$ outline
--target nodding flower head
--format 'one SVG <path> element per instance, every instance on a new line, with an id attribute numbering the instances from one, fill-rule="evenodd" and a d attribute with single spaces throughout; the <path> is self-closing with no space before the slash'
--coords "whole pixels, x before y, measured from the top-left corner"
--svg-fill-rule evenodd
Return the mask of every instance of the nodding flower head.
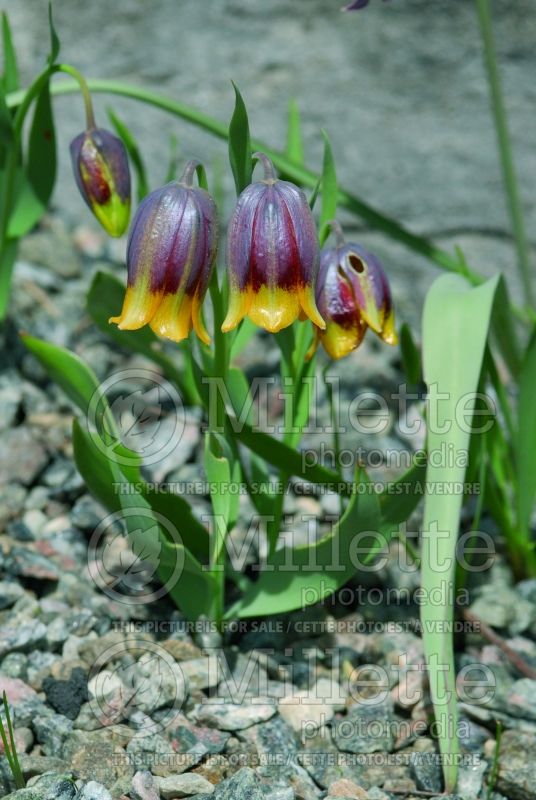
<path id="1" fill-rule="evenodd" d="M 180 181 L 174 181 L 154 191 L 145 198 L 138 208 L 130 229 L 127 250 L 128 284 L 121 314 L 109 320 L 121 329 L 134 330 L 149 324 L 152 330 L 159 335 L 178 342 L 185 339 L 193 327 L 201 340 L 208 344 L 210 340 L 202 319 L 202 305 L 209 283 L 216 255 L 218 236 L 217 210 L 213 199 L 204 189 L 193 186 L 193 178 L 199 162 L 191 161 L 187 165 Z"/>
<path id="2" fill-rule="evenodd" d="M 290 325 L 298 318 L 309 318 L 321 329 L 325 324 L 316 306 L 314 290 L 318 265 L 319 253 L 316 229 L 310 208 L 303 192 L 293 184 L 276 178 L 272 162 L 262 153 L 255 156 L 261 161 L 265 172 L 264 179 L 248 186 L 240 195 L 229 226 L 228 237 L 227 264 L 229 275 L 229 308 L 222 327 L 222 331 L 231 331 L 246 315 L 256 324 L 271 332 L 276 332 Z"/>
<path id="3" fill-rule="evenodd" d="M 339 224 L 331 223 L 337 237 L 337 246 L 324 248 L 322 252 L 316 294 L 317 305 L 326 322 L 326 330 L 317 329 L 311 355 L 320 341 L 330 356 L 335 359 L 344 357 L 360 345 L 369 327 L 387 343 L 394 345 L 398 342 L 395 326 L 390 288 L 383 268 L 377 257 L 356 243 L 345 243 Z"/>
<path id="4" fill-rule="evenodd" d="M 70 149 L 75 180 L 83 198 L 100 223 L 110 236 L 120 237 L 125 231 L 129 223 L 131 199 L 130 176 L 127 154 L 122 141 L 107 130 L 93 127 L 78 136 L 71 142 Z"/>

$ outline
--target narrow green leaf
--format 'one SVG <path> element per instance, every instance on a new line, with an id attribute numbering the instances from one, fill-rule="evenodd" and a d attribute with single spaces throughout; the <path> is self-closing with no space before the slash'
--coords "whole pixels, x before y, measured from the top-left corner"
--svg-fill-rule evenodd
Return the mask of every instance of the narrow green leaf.
<path id="1" fill-rule="evenodd" d="M 76 404 L 83 414 L 87 414 L 91 399 L 95 393 L 99 391 L 99 382 L 95 374 L 86 363 L 76 355 L 64 348 L 26 334 L 22 334 L 22 339 L 26 347 L 43 365 L 52 379 L 59 385 L 70 399 Z"/>
<path id="2" fill-rule="evenodd" d="M 295 347 L 295 330 L 294 326 L 288 326 L 275 334 L 275 339 L 281 353 L 282 358 L 281 365 L 281 374 L 283 378 L 292 378 L 293 372 L 293 355 Z"/>
<path id="3" fill-rule="evenodd" d="M 29 139 L 27 170 L 28 179 L 39 201 L 46 207 L 52 194 L 56 177 L 56 140 L 50 93 L 49 81 L 47 82 L 37 98 Z"/>
<path id="4" fill-rule="evenodd" d="M 316 358 L 314 357 L 308 362 L 303 361 L 302 366 L 295 389 L 294 403 L 295 409 L 293 424 L 294 431 L 288 437 L 287 442 L 292 447 L 298 447 L 303 435 L 304 428 L 306 428 L 310 415 L 311 402 L 314 398 L 314 389 L 313 384 L 316 367 Z"/>
<path id="5" fill-rule="evenodd" d="M 459 743 L 457 736 L 457 709 L 452 629 L 454 618 L 453 603 L 437 603 L 437 592 L 447 591 L 446 597 L 454 597 L 456 546 L 463 494 L 456 488 L 464 484 L 465 466 L 470 440 L 468 409 L 462 425 L 459 415 L 461 409 L 472 407 L 463 404 L 477 392 L 498 278 L 492 279 L 472 290 L 464 277 L 445 275 L 436 280 L 426 298 L 423 319 L 423 359 L 424 377 L 429 388 L 429 396 L 427 405 L 428 449 L 431 456 L 427 468 L 421 563 L 423 595 L 421 610 L 424 646 L 437 726 L 440 750 L 445 760 L 443 768 L 446 792 L 454 792 L 456 786 Z M 447 462 L 436 457 L 440 453 L 452 453 Z"/>
<path id="6" fill-rule="evenodd" d="M 240 324 L 235 335 L 231 349 L 231 360 L 237 357 L 243 350 L 255 335 L 258 331 L 258 327 L 246 317 Z"/>
<path id="7" fill-rule="evenodd" d="M 284 474 L 297 476 L 314 483 L 327 484 L 332 484 L 335 491 L 340 488 L 342 494 L 351 494 L 351 485 L 347 483 L 340 486 L 340 478 L 338 474 L 318 464 L 310 465 L 300 452 L 267 434 L 253 429 L 246 424 L 238 425 L 238 420 L 230 418 L 231 427 L 241 428 L 234 431 L 234 435 L 238 441 L 269 463 L 281 469 Z"/>
<path id="8" fill-rule="evenodd" d="M 395 481 L 387 484 L 385 490 L 380 496 L 382 519 L 382 531 L 393 528 L 408 519 L 424 496 L 424 490 L 427 466 L 425 459 L 415 459 L 415 463 L 399 478 Z"/>
<path id="9" fill-rule="evenodd" d="M 89 488 L 98 501 L 113 511 L 125 511 L 124 521 L 131 539 L 133 550 L 155 560 L 159 577 L 173 599 L 189 620 L 195 620 L 200 616 L 210 612 L 213 590 L 213 581 L 194 556 L 181 544 L 170 538 L 167 528 L 154 513 L 148 501 L 141 493 L 122 491 L 122 487 L 129 483 L 119 466 L 112 460 L 107 458 L 95 445 L 90 434 L 75 420 L 73 424 L 73 446 L 76 465 Z M 180 520 L 168 519 L 181 538 Z M 178 559 L 183 565 L 179 575 L 174 579 Z"/>
<path id="10" fill-rule="evenodd" d="M 304 162 L 304 151 L 299 108 L 295 99 L 292 99 L 289 104 L 288 119 L 287 141 L 286 152 L 288 158 L 298 164 L 303 166 Z"/>
<path id="11" fill-rule="evenodd" d="M 320 176 L 313 187 L 313 191 L 309 200 L 309 205 L 312 211 L 314 210 L 320 191 L 322 183 L 322 177 Z"/>
<path id="12" fill-rule="evenodd" d="M 326 131 L 322 131 L 322 135 L 324 140 L 324 151 L 321 192 L 322 202 L 320 218 L 320 240 L 321 246 L 325 241 L 329 233 L 328 224 L 336 217 L 338 201 L 338 185 L 335 164 L 330 140 Z"/>
<path id="13" fill-rule="evenodd" d="M 344 585 L 360 567 L 359 548 L 362 534 L 375 533 L 379 530 L 379 502 L 373 491 L 366 491 L 366 483 L 362 479 L 355 484 L 355 491 L 345 513 L 329 534 L 314 545 L 280 549 L 269 558 L 257 581 L 251 584 L 237 603 L 230 608 L 225 617 L 251 617 L 275 614 L 306 607 L 324 599 Z"/>
<path id="14" fill-rule="evenodd" d="M 224 451 L 219 437 L 207 432 L 205 439 L 204 467 L 211 489 L 211 502 L 215 516 L 223 520 L 226 531 L 229 524 L 231 504 L 231 493 L 230 489 L 231 477 L 231 466 L 230 459 Z"/>
<path id="15" fill-rule="evenodd" d="M 8 228 L 8 238 L 18 239 L 22 237 L 32 230 L 46 211 L 46 206 L 37 196 L 24 171 L 20 169 L 16 173 L 14 195 L 14 206 L 9 219 Z"/>
<path id="16" fill-rule="evenodd" d="M 2 35 L 4 59 L 4 69 L 2 79 L 3 88 L 6 94 L 15 91 L 19 88 L 19 79 L 16 54 L 14 48 L 9 20 L 7 15 L 4 11 L 2 14 Z"/>
<path id="17" fill-rule="evenodd" d="M 7 148 L 11 143 L 13 138 L 13 124 L 11 114 L 6 103 L 5 94 L 1 85 L 0 86 L 0 169 L 4 168 Z"/>
<path id="18" fill-rule="evenodd" d="M 136 172 L 137 182 L 137 194 L 138 204 L 148 194 L 149 189 L 144 162 L 139 147 L 133 134 L 123 121 L 114 113 L 112 109 L 108 108 L 107 111 L 108 116 L 116 132 L 123 142 Z"/>
<path id="19" fill-rule="evenodd" d="M 246 409 L 245 420 L 247 424 L 252 424 L 253 420 L 253 412 L 254 408 L 251 399 L 249 384 L 245 375 L 241 369 L 237 367 L 231 367 L 228 371 L 225 383 L 232 407 L 238 418 L 241 418 L 244 409 Z"/>
<path id="20" fill-rule="evenodd" d="M 404 322 L 400 329 L 400 345 L 403 369 L 406 379 L 410 385 L 415 385 L 420 383 L 422 379 L 422 372 L 421 355 L 414 341 L 409 325 Z"/>
<path id="21" fill-rule="evenodd" d="M 519 377 L 518 422 L 517 438 L 514 443 L 515 451 L 515 462 L 518 481 L 517 506 L 518 521 L 521 529 L 528 530 L 536 496 L 536 331 L 532 336 L 526 351 Z"/>
<path id="22" fill-rule="evenodd" d="M 235 182 L 236 191 L 239 195 L 245 187 L 251 183 L 252 171 L 252 157 L 249 124 L 246 108 L 242 97 L 236 85 L 232 83 L 235 91 L 235 106 L 229 127 L 229 158 Z"/>
<path id="23" fill-rule="evenodd" d="M 514 379 L 518 377 L 522 361 L 522 356 L 518 334 L 514 322 L 515 322 L 507 284 L 505 278 L 501 276 L 499 282 L 492 317 L 492 331 L 494 339 Z"/>
<path id="24" fill-rule="evenodd" d="M 60 49 L 60 41 L 55 29 L 53 21 L 52 7 L 52 3 L 49 1 L 48 11 L 50 38 L 50 53 L 48 57 L 48 62 L 51 66 L 56 62 Z"/>
<path id="25" fill-rule="evenodd" d="M 17 255 L 18 245 L 18 240 L 8 240 L 6 245 L 0 253 L 0 321 L 4 319 L 8 309 L 11 286 L 11 281 L 13 270 Z"/>

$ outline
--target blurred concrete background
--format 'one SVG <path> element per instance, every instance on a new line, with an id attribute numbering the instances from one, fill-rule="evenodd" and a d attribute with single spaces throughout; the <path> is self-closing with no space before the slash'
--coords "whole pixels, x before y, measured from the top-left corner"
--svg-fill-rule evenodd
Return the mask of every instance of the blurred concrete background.
<path id="1" fill-rule="evenodd" d="M 340 14 L 341 0 L 88 0 L 54 0 L 55 23 L 62 41 L 62 59 L 76 65 L 88 76 L 114 78 L 150 87 L 227 121 L 233 106 L 232 78 L 240 87 L 248 107 L 253 134 L 279 148 L 284 145 L 288 99 L 295 96 L 302 111 L 308 165 L 319 168 L 322 150 L 319 128 L 327 128 L 332 139 L 341 183 L 384 212 L 395 217 L 415 231 L 429 234 L 448 249 L 461 244 L 473 266 L 490 273 L 503 268 L 516 291 L 517 280 L 483 68 L 475 5 L 469 0 L 393 0 L 389 3 L 372 0 L 367 9 L 353 14 Z M 533 122 L 536 93 L 536 6 L 533 0 L 494 0 L 495 30 L 529 233 L 535 238 L 536 129 Z M 210 165 L 215 157 L 225 158 L 225 144 L 185 123 L 132 101 L 96 96 L 98 122 L 106 125 L 106 106 L 113 106 L 138 137 L 147 160 L 153 186 L 162 181 L 168 161 L 169 135 L 177 134 L 183 159 L 196 155 Z M 381 254 L 393 277 L 402 315 L 411 319 L 419 313 L 420 299 L 436 270 L 414 254 L 363 228 L 358 235 Z M 24 84 L 41 68 L 48 48 L 46 0 L 0 0 L 0 8 L 10 13 Z M 56 99 L 60 152 L 59 183 L 53 202 L 71 224 L 88 221 L 86 211 L 72 184 L 67 148 L 69 140 L 83 128 L 83 107 L 77 96 Z"/>

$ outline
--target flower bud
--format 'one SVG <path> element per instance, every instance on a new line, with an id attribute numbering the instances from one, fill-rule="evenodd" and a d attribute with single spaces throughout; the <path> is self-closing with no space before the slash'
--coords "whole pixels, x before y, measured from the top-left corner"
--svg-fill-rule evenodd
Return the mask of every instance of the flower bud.
<path id="1" fill-rule="evenodd" d="M 290 325 L 299 317 L 308 317 L 321 329 L 325 324 L 316 307 L 314 291 L 319 256 L 316 229 L 309 205 L 303 192 L 292 183 L 276 179 L 273 166 L 265 155 L 257 154 L 264 167 L 265 179 L 251 184 L 241 193 L 229 225 L 228 236 L 227 263 L 229 274 L 229 308 L 221 330 L 226 332 L 234 329 L 244 317 L 248 316 L 256 324 L 271 332 L 276 332 Z"/>
<path id="2" fill-rule="evenodd" d="M 335 248 L 324 248 L 321 253 L 319 277 L 317 283 L 316 298 L 318 307 L 327 324 L 325 331 L 316 330 L 316 340 L 309 354 L 310 358 L 320 340 L 329 354 L 334 359 L 343 358 L 361 344 L 368 326 L 387 343 L 395 345 L 398 339 L 394 325 L 394 315 L 389 285 L 383 267 L 374 255 L 359 245 L 345 242 L 339 224 L 331 223 L 338 240 Z"/>
<path id="3" fill-rule="evenodd" d="M 71 141 L 70 150 L 74 174 L 77 185 L 84 200 L 109 235 L 116 237 L 121 236 L 127 228 L 130 214 L 130 175 L 127 154 L 122 141 L 108 130 L 97 128 L 90 128 Z"/>
<path id="4" fill-rule="evenodd" d="M 127 249 L 128 283 L 121 316 L 109 318 L 122 330 L 136 330 L 147 324 L 159 335 L 177 342 L 186 339 L 193 327 L 201 340 L 207 344 L 211 342 L 202 319 L 201 310 L 216 256 L 218 235 L 217 210 L 214 201 L 205 190 L 192 185 L 197 162 L 193 161 L 188 163 L 180 181 L 174 181 L 148 195 L 139 205 L 130 230 Z"/>

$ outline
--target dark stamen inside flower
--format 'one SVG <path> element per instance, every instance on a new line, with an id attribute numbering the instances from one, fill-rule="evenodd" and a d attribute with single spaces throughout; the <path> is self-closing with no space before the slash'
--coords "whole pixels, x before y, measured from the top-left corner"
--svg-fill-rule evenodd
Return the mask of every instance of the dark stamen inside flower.
<path id="1" fill-rule="evenodd" d="M 349 264 L 356 272 L 360 274 L 365 271 L 365 266 L 362 260 L 358 256 L 354 254 L 350 254 L 348 257 Z"/>

